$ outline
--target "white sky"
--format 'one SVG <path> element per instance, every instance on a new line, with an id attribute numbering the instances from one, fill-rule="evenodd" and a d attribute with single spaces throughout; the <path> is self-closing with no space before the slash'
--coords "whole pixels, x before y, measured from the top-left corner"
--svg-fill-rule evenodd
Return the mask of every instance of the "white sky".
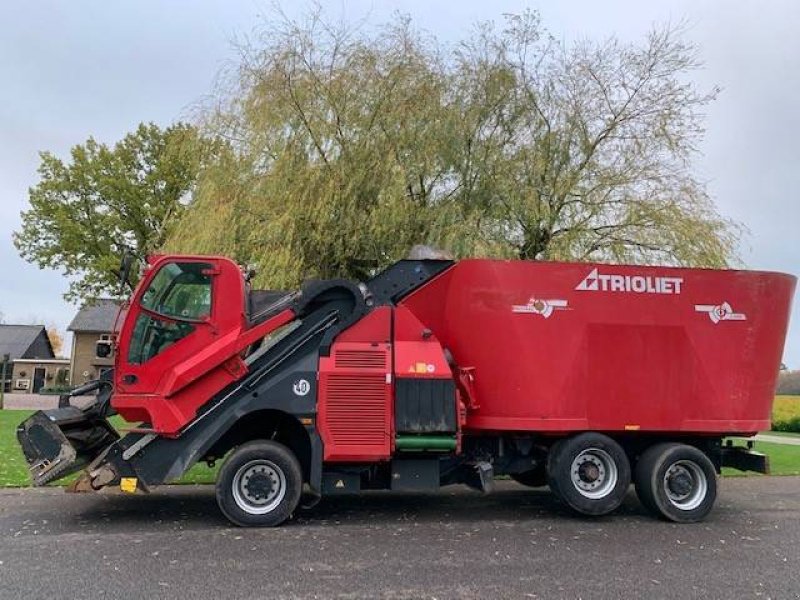
<path id="1" fill-rule="evenodd" d="M 19 213 L 27 204 L 27 188 L 35 183 L 39 150 L 49 150 L 65 158 L 70 147 L 92 136 L 111 144 L 144 120 L 165 124 L 191 115 L 192 105 L 210 91 L 217 70 L 235 57 L 230 41 L 237 35 L 249 32 L 271 5 L 253 0 L 160 2 L 155 0 L 80 1 L 18 0 L 0 5 L 0 262 L 4 276 L 0 285 L 0 309 L 9 321 L 52 321 L 64 329 L 76 310 L 61 299 L 66 284 L 58 273 L 40 270 L 21 261 L 11 243 L 11 232 L 19 226 Z M 454 41 L 465 35 L 475 20 L 500 19 L 502 14 L 530 7 L 539 9 L 549 30 L 559 38 L 604 37 L 613 33 L 627 40 L 639 40 L 654 22 L 689 19 L 689 38 L 696 42 L 707 65 L 695 78 L 706 89 L 718 83 L 724 91 L 708 112 L 707 135 L 697 167 L 722 213 L 745 224 L 750 232 L 740 252 L 747 267 L 800 273 L 800 218 L 798 152 L 800 133 L 800 2 L 607 1 L 521 2 L 494 0 L 364 2 L 342 0 L 330 3 L 329 12 L 355 21 L 369 13 L 371 22 L 381 22 L 397 11 L 410 14 L 416 24 L 445 40 Z M 800 315 L 795 315 L 784 359 L 790 367 L 800 368 Z M 298 2 L 283 2 L 285 12 L 296 15 Z"/>

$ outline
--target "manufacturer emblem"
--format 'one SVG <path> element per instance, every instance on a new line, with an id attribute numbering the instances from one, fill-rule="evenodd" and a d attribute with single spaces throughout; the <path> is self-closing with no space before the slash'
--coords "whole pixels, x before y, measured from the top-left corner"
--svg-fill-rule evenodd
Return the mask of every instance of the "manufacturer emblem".
<path id="1" fill-rule="evenodd" d="M 628 275 L 601 273 L 598 268 L 594 268 L 574 289 L 578 291 L 601 291 L 655 294 L 680 294 L 684 278 L 679 277 Z"/>
<path id="2" fill-rule="evenodd" d="M 308 394 L 311 388 L 310 383 L 305 379 L 300 379 L 295 381 L 293 385 L 293 391 L 295 395 L 300 396 L 304 396 Z"/>
<path id="3" fill-rule="evenodd" d="M 541 315 L 545 319 L 549 318 L 555 310 L 568 310 L 568 301 L 561 299 L 543 299 L 531 298 L 526 305 L 512 305 L 512 312 L 517 313 L 529 313 Z"/>
<path id="4" fill-rule="evenodd" d="M 722 321 L 743 321 L 747 320 L 745 313 L 738 313 L 734 311 L 731 305 L 727 302 L 724 302 L 718 305 L 695 305 L 696 312 L 700 312 L 707 313 L 712 323 L 717 324 Z"/>

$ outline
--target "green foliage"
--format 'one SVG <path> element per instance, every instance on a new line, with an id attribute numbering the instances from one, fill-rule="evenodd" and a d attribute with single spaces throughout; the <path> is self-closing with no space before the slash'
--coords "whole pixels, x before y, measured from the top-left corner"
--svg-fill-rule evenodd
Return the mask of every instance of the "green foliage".
<path id="1" fill-rule="evenodd" d="M 534 12 L 508 16 L 502 29 L 482 23 L 461 43 L 451 47 L 418 32 L 402 17 L 375 31 L 351 30 L 332 24 L 318 11 L 300 23 L 284 19 L 266 25 L 254 43 L 241 49 L 242 63 L 230 74 L 204 124 L 208 133 L 226 142 L 225 150 L 200 175 L 194 203 L 166 243 L 169 251 L 220 252 L 260 266 L 259 284 L 292 288 L 304 277 L 363 276 L 403 256 L 413 244 L 425 243 L 446 248 L 456 255 L 722 266 L 732 260 L 738 229 L 720 216 L 689 165 L 702 134 L 703 108 L 715 97 L 688 82 L 687 74 L 697 66 L 693 49 L 675 28 L 655 29 L 640 46 L 613 40 L 565 45 L 548 35 Z"/>
<path id="2" fill-rule="evenodd" d="M 69 393 L 72 389 L 72 387 L 66 384 L 57 384 L 52 386 L 42 387 L 39 392 L 39 393 L 43 395 L 59 395 Z"/>
<path id="3" fill-rule="evenodd" d="M 775 431 L 789 432 L 796 433 L 800 433 L 800 416 L 796 416 L 785 420 L 779 420 L 773 421 L 772 425 L 772 429 Z"/>
<path id="4" fill-rule="evenodd" d="M 800 396 L 784 395 L 778 395 L 774 401 L 772 415 L 772 430 L 777 431 L 800 433 Z"/>
<path id="5" fill-rule="evenodd" d="M 206 150 L 194 127 L 184 124 L 177 124 L 164 129 L 152 124 L 142 124 L 111 148 L 91 138 L 72 148 L 69 161 L 65 162 L 48 152 L 42 152 L 38 183 L 29 190 L 30 208 L 22 213 L 22 228 L 14 234 L 14 243 L 23 258 L 42 267 L 61 269 L 71 281 L 66 297 L 71 300 L 103 296 L 116 296 L 120 290 L 117 274 L 123 249 L 131 250 L 142 266 L 146 255 L 159 249 L 168 237 L 170 229 L 184 209 Z"/>

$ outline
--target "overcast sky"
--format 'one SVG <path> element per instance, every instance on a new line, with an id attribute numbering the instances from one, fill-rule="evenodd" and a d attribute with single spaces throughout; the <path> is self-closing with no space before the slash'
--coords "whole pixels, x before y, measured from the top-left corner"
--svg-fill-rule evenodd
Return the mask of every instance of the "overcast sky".
<path id="1" fill-rule="evenodd" d="M 235 57 L 230 40 L 251 30 L 272 5 L 252 0 L 184 1 L 127 0 L 66 2 L 9 0 L 0 7 L 0 259 L 3 276 L 0 286 L 0 309 L 8 321 L 50 320 L 64 329 L 76 309 L 60 298 L 66 287 L 60 275 L 25 264 L 17 255 L 10 238 L 27 203 L 27 188 L 36 183 L 37 153 L 46 149 L 66 158 L 69 148 L 90 136 L 112 144 L 143 120 L 166 124 L 191 115 L 193 105 L 210 90 L 217 71 Z M 549 30 L 559 38 L 618 36 L 629 41 L 641 39 L 653 23 L 688 19 L 688 37 L 698 44 L 706 68 L 694 75 L 704 88 L 719 84 L 724 91 L 708 111 L 707 134 L 697 166 L 723 214 L 745 224 L 750 232 L 740 251 L 747 267 L 800 273 L 800 151 L 800 2 L 605 1 L 521 2 L 494 0 L 355 2 L 342 0 L 330 3 L 330 12 L 355 21 L 369 14 L 371 22 L 381 22 L 397 11 L 409 14 L 419 26 L 450 42 L 465 36 L 474 20 L 500 19 L 502 14 L 530 7 L 539 9 Z M 800 314 L 795 315 L 784 358 L 789 366 L 800 369 Z M 298 2 L 283 2 L 285 12 L 296 15 Z"/>

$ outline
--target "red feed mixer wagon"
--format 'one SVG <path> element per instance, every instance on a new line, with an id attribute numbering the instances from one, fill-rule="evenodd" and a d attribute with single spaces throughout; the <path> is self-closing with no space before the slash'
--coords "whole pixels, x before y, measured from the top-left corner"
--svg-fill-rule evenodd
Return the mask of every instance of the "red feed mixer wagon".
<path id="1" fill-rule="evenodd" d="M 293 293 L 250 290 L 249 274 L 227 258 L 208 256 L 154 256 L 121 315 L 121 327 L 114 343 L 98 342 L 98 355 L 115 355 L 115 369 L 72 395 L 96 391 L 96 402 L 79 410 L 64 396 L 61 408 L 36 413 L 18 427 L 18 438 L 38 486 L 83 469 L 71 490 L 90 491 L 114 484 L 131 493 L 176 480 L 196 462 L 224 460 L 215 485 L 221 512 L 238 525 L 278 525 L 294 514 L 304 489 L 309 504 L 326 495 L 373 489 L 432 491 L 449 484 L 464 484 L 489 492 L 496 475 L 508 475 L 525 486 L 545 486 L 579 514 L 603 515 L 619 507 L 632 482 L 641 501 L 653 513 L 677 522 L 698 522 L 710 512 L 716 498 L 717 476 L 723 466 L 768 472 L 767 458 L 748 447 L 722 443 L 727 435 L 748 436 L 770 427 L 770 413 L 796 279 L 779 273 L 499 260 L 403 260 L 363 283 L 336 280 L 312 281 Z M 119 434 L 106 419 L 116 413 L 133 425 Z"/>

